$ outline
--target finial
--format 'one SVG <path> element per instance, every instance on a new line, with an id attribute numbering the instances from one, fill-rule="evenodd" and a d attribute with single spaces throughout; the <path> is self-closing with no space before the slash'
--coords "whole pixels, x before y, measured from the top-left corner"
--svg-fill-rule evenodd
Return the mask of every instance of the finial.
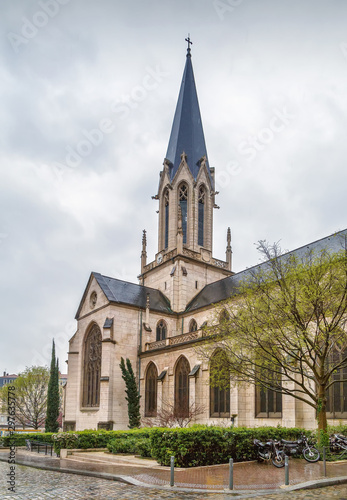
<path id="1" fill-rule="evenodd" d="M 227 232 L 227 243 L 229 247 L 231 243 L 231 231 L 230 227 L 228 227 Z"/>
<path id="2" fill-rule="evenodd" d="M 191 54 L 191 50 L 190 45 L 194 44 L 192 43 L 194 42 L 191 42 L 190 38 L 190 34 L 188 34 L 188 38 L 185 39 L 185 42 L 186 40 L 188 44 L 187 51 L 187 57 L 189 56 L 190 58 Z"/>
<path id="3" fill-rule="evenodd" d="M 142 244 L 144 248 L 145 246 L 146 248 L 147 243 L 146 232 L 146 230 L 143 230 Z"/>

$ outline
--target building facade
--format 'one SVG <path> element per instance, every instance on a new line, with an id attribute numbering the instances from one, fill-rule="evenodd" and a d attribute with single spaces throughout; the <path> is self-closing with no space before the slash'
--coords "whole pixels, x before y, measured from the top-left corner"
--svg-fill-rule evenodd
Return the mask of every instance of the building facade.
<path id="1" fill-rule="evenodd" d="M 197 409 L 194 415 L 194 422 L 227 425 L 232 421 L 239 425 L 252 426 L 273 425 L 315 427 L 314 409 L 287 395 L 275 395 L 269 391 L 260 391 L 251 386 L 233 386 L 232 381 L 229 388 L 220 389 L 210 386 L 210 364 L 201 359 L 196 348 L 203 340 L 203 325 L 219 320 L 215 316 L 215 305 L 233 295 L 242 273 L 233 274 L 230 228 L 226 232 L 226 261 L 213 258 L 213 212 L 216 207 L 214 169 L 209 165 L 192 65 L 190 48 L 188 48 L 183 76 L 167 151 L 160 177 L 156 198 L 159 204 L 158 251 L 153 262 L 147 262 L 146 232 L 143 233 L 139 285 L 92 272 L 76 315 L 78 327 L 69 344 L 68 363 L 68 380 L 65 388 L 64 430 L 103 429 L 126 429 L 128 425 L 127 403 L 125 399 L 125 388 L 119 365 L 121 357 L 129 358 L 138 378 L 141 401 L 141 412 L 146 421 L 155 423 L 160 415 L 168 411 L 185 416 Z M 340 415 L 347 418 L 347 406 Z"/>

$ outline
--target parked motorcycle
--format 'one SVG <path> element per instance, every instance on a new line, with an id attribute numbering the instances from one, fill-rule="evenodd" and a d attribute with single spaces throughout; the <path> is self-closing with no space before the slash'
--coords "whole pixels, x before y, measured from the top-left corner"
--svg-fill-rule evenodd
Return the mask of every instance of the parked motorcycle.
<path id="1" fill-rule="evenodd" d="M 259 461 L 270 461 L 271 459 L 273 465 L 278 468 L 284 467 L 285 463 L 284 457 L 284 453 L 278 447 L 278 441 L 273 440 L 269 440 L 264 443 L 258 440 L 259 439 L 254 439 L 254 446 L 257 451 Z"/>
<path id="2" fill-rule="evenodd" d="M 340 458 L 347 454 L 347 437 L 344 436 L 339 434 L 335 434 L 329 438 L 330 451 L 334 453 L 341 453 Z"/>
<path id="3" fill-rule="evenodd" d="M 314 446 L 310 445 L 306 436 L 303 433 L 298 440 L 294 441 L 290 441 L 281 439 L 280 444 L 280 449 L 283 451 L 284 455 L 293 455 L 302 453 L 306 461 L 313 463 L 318 461 L 320 457 L 320 452 Z"/>

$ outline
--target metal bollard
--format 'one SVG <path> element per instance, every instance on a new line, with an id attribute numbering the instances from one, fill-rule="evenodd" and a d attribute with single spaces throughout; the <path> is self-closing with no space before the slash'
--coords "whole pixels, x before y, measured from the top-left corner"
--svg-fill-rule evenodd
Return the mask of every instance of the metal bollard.
<path id="1" fill-rule="evenodd" d="M 232 490 L 233 490 L 233 460 L 231 457 L 229 460 L 229 489 Z"/>
<path id="2" fill-rule="evenodd" d="M 174 485 L 174 456 L 171 456 L 170 461 L 171 472 L 170 477 L 170 487 L 173 487 Z"/>
<path id="3" fill-rule="evenodd" d="M 289 458 L 286 454 L 285 456 L 285 484 L 286 486 L 289 485 Z"/>
<path id="4" fill-rule="evenodd" d="M 324 476 L 325 478 L 327 474 L 326 471 L 326 448 L 327 447 L 323 446 L 323 470 Z"/>

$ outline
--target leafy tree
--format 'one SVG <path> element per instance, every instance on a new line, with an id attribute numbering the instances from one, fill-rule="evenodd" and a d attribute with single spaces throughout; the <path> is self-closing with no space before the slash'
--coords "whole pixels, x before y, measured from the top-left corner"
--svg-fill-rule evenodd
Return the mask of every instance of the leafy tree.
<path id="1" fill-rule="evenodd" d="M 336 251 L 336 239 L 331 248 L 311 249 L 284 254 L 278 244 L 270 245 L 263 241 L 259 242 L 259 249 L 266 261 L 246 271 L 238 284 L 237 296 L 227 300 L 218 311 L 227 311 L 220 320 L 206 330 L 212 337 L 200 352 L 210 360 L 216 348 L 221 347 L 227 355 L 219 360 L 229 371 L 233 380 L 240 383 L 251 383 L 275 392 L 289 395 L 306 403 L 316 410 L 319 431 L 327 432 L 327 390 L 337 382 L 336 373 L 347 367 L 347 253 L 345 241 Z M 222 371 L 217 369 L 212 376 L 217 387 L 221 382 L 219 375 Z"/>
<path id="2" fill-rule="evenodd" d="M 132 367 L 130 360 L 126 357 L 126 364 L 121 356 L 121 361 L 120 366 L 122 373 L 122 377 L 125 382 L 126 387 L 125 391 L 127 395 L 125 399 L 127 400 L 128 404 L 128 409 L 129 423 L 128 427 L 131 429 L 140 427 L 140 396 L 138 392 L 135 376 Z"/>
<path id="3" fill-rule="evenodd" d="M 2 405 L 2 411 L 8 412 L 8 405 L 7 407 L 9 387 L 14 387 L 14 390 L 10 389 L 11 393 L 14 393 L 15 403 L 16 422 L 26 427 L 30 427 L 37 429 L 42 426 L 45 421 L 47 404 L 47 393 L 49 377 L 49 372 L 47 367 L 34 366 L 29 368 L 27 367 L 23 372 L 19 374 L 18 378 L 9 385 L 5 385 L 0 391 L 0 397 Z"/>
<path id="4" fill-rule="evenodd" d="M 47 404 L 47 411 L 45 425 L 45 432 L 58 432 L 59 428 L 58 417 L 59 417 L 60 405 L 59 377 L 59 371 L 58 360 L 55 356 L 55 345 L 53 339 L 52 350 L 52 355 L 51 362 L 50 375 L 48 387 Z"/>

